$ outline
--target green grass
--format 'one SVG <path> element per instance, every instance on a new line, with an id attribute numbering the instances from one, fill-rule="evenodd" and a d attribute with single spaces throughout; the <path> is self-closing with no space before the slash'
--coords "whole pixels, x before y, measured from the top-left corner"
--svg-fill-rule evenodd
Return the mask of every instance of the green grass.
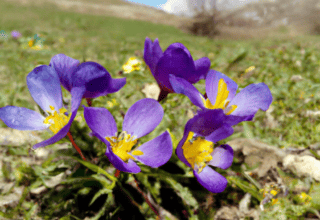
<path id="1" fill-rule="evenodd" d="M 302 36 L 292 39 L 245 40 L 241 41 L 216 40 L 189 35 L 173 27 L 140 21 L 128 20 L 110 17 L 80 14 L 60 11 L 53 5 L 45 5 L 41 7 L 19 6 L 1 1 L 0 6 L 1 19 L 0 28 L 9 34 L 13 30 L 19 30 L 25 38 L 30 38 L 37 34 L 41 34 L 46 49 L 38 51 L 23 49 L 19 42 L 11 39 L 6 40 L 0 39 L 0 85 L 1 91 L 0 106 L 13 105 L 34 109 L 37 105 L 33 101 L 28 91 L 25 80 L 28 73 L 38 65 L 48 65 L 52 56 L 62 53 L 81 61 L 94 61 L 103 65 L 115 78 L 124 77 L 117 74 L 125 62 L 138 51 L 143 52 L 145 37 L 159 38 L 160 44 L 163 50 L 172 43 L 181 41 L 189 50 L 195 60 L 207 55 L 211 60 L 212 64 L 211 68 L 226 74 L 238 83 L 239 87 L 243 88 L 252 83 L 265 82 L 269 87 L 273 96 L 272 115 L 277 123 L 276 127 L 268 126 L 266 112 L 259 111 L 252 122 L 246 122 L 237 126 L 240 131 L 231 136 L 228 140 L 238 137 L 256 138 L 278 147 L 307 147 L 320 141 L 320 134 L 319 117 L 306 116 L 307 110 L 318 111 L 320 107 L 319 78 L 320 70 L 319 37 Z M 152 76 L 147 69 L 127 75 L 127 84 L 120 92 L 104 97 L 100 97 L 94 100 L 94 106 L 107 106 L 107 102 L 114 97 L 120 105 L 110 109 L 117 121 L 120 128 L 122 120 L 119 110 L 126 111 L 132 104 L 145 97 L 141 91 L 145 83 L 155 82 Z M 182 95 L 170 94 L 166 102 L 162 104 L 165 110 L 165 117 L 156 130 L 146 137 L 141 139 L 143 142 L 158 135 L 169 128 L 179 141 L 182 136 L 184 126 L 188 119 L 187 114 L 188 109 L 195 110 L 188 99 Z M 101 144 L 88 139 L 78 144 L 89 153 L 90 148 L 86 143 L 94 143 L 96 152 L 102 155 L 103 151 Z M 42 216 L 54 215 L 54 210 L 57 206 L 50 205 L 50 198 L 44 198 L 43 209 L 47 206 L 51 208 Z M 160 193 L 154 181 L 150 186 L 146 186 L 155 196 Z M 42 178 L 37 173 L 20 167 L 21 172 L 28 173 L 35 178 Z M 256 67 L 253 73 L 249 75 L 244 73 L 245 69 L 252 65 Z M 292 75 L 301 75 L 304 80 L 297 82 L 291 81 Z M 204 82 L 200 82 L 197 86 L 204 93 Z M 171 183 L 162 180 L 161 184 L 168 187 Z M 71 209 L 72 205 L 64 203 L 66 210 Z M 84 123 L 77 126 L 87 131 Z M 147 181 L 139 175 L 139 182 Z M 182 190 L 181 186 L 177 185 L 175 191 Z M 67 212 L 58 216 L 71 215 Z M 46 164 L 40 169 L 48 169 Z M 54 197 L 54 201 L 59 202 L 59 198 Z M 0 121 L 0 126 L 5 127 L 4 123 Z M 81 212 L 80 219 L 86 215 Z M 185 192 L 185 199 L 190 195 Z M 79 198 L 83 191 L 77 194 Z M 65 90 L 63 95 L 68 96 Z M 172 162 L 177 162 L 175 157 Z M 33 206 L 26 209 L 31 210 Z M 244 131 L 240 130 L 245 127 Z"/>

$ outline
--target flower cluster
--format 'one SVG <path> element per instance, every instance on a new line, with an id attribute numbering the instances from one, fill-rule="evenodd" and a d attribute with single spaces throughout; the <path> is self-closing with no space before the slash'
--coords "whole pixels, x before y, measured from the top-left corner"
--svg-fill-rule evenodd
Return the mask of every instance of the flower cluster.
<path id="1" fill-rule="evenodd" d="M 159 167 L 169 161 L 173 148 L 171 138 L 167 131 L 155 138 L 140 145 L 137 139 L 148 134 L 156 128 L 162 120 L 164 113 L 162 106 L 159 102 L 170 93 L 178 93 L 186 95 L 194 105 L 200 108 L 197 114 L 186 123 L 183 136 L 176 149 L 176 153 L 179 159 L 193 170 L 194 175 L 200 184 L 210 191 L 216 193 L 222 192 L 227 187 L 227 180 L 211 167 L 217 167 L 225 170 L 231 166 L 233 159 L 233 148 L 226 144 L 220 146 L 216 143 L 234 134 L 232 127 L 240 122 L 252 120 L 254 116 L 259 109 L 266 111 L 272 102 L 272 95 L 267 85 L 263 83 L 251 84 L 236 94 L 238 87 L 236 83 L 224 74 L 214 70 L 210 70 L 210 58 L 204 57 L 194 61 L 188 49 L 180 43 L 173 43 L 163 52 L 157 39 L 153 42 L 146 37 L 144 51 L 144 59 L 161 90 L 158 100 L 147 98 L 138 101 L 130 107 L 124 117 L 122 131 L 118 132 L 116 123 L 112 115 L 106 108 L 96 107 L 84 107 L 84 117 L 93 135 L 102 141 L 106 146 L 105 154 L 114 167 L 123 172 L 137 173 L 142 171 L 136 162 L 144 164 L 153 168 Z M 107 70 L 101 65 L 95 62 L 86 62 L 82 63 L 61 53 L 53 57 L 48 65 L 38 66 L 27 75 L 27 84 L 32 97 L 44 111 L 46 115 L 21 107 L 7 106 L 0 108 L 0 119 L 9 127 L 21 130 L 36 130 L 49 129 L 54 133 L 53 137 L 33 146 L 34 149 L 55 143 L 66 135 L 70 136 L 69 130 L 79 108 L 82 98 L 90 99 L 95 98 L 119 91 L 127 83 L 125 78 L 113 79 Z M 135 58 L 131 58 L 123 67 L 126 73 L 139 69 L 142 62 Z M 63 106 L 61 89 L 61 85 L 70 92 L 72 97 L 70 110 Z M 206 92 L 203 96 L 193 84 L 205 79 Z M 108 103 L 117 104 L 115 100 Z"/>

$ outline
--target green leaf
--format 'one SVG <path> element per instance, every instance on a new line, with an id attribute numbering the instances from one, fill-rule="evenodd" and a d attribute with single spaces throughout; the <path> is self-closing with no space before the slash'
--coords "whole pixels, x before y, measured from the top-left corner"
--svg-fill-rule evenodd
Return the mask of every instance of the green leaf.
<path id="1" fill-rule="evenodd" d="M 227 176 L 228 183 L 229 182 L 230 182 L 234 184 L 238 187 L 245 192 L 249 193 L 254 197 L 260 201 L 263 199 L 262 195 L 261 195 L 256 187 L 252 184 L 245 181 L 238 177 L 234 176 Z"/>
<path id="2" fill-rule="evenodd" d="M 117 181 L 117 178 L 111 175 L 104 170 L 98 166 L 89 162 L 85 161 L 83 161 L 83 160 L 76 157 L 70 157 L 73 158 L 75 160 L 76 160 L 91 170 L 97 173 L 98 174 L 102 174 L 104 175 L 109 179 L 113 181 Z"/>
<path id="3" fill-rule="evenodd" d="M 197 209 L 199 206 L 198 202 L 196 200 L 193 196 L 191 192 L 188 187 L 183 187 L 181 184 L 174 180 L 170 178 L 166 178 L 166 182 L 173 188 L 186 204 L 190 206 L 195 209 Z"/>
<path id="4" fill-rule="evenodd" d="M 110 180 L 106 179 L 104 176 L 97 174 L 96 175 L 92 175 L 91 177 L 100 182 L 105 188 L 110 189 L 110 190 L 114 188 L 115 184 L 115 181 L 114 181 L 110 183 Z"/>
<path id="5" fill-rule="evenodd" d="M 254 135 L 251 129 L 248 124 L 248 122 L 243 122 L 244 134 L 246 138 L 254 138 Z"/>
<path id="6" fill-rule="evenodd" d="M 108 193 L 112 192 L 112 190 L 105 188 L 100 190 L 94 195 L 94 196 L 89 205 L 90 206 L 94 203 L 97 198 L 104 194 L 108 194 Z"/>

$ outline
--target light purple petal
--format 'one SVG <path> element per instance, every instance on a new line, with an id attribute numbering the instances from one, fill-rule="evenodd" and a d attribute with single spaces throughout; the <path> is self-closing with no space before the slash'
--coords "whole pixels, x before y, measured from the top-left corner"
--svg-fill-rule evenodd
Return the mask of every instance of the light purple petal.
<path id="1" fill-rule="evenodd" d="M 221 169 L 225 169 L 229 168 L 232 164 L 233 160 L 233 157 L 234 153 L 232 148 L 228 145 L 222 145 L 218 147 L 214 149 L 215 150 L 211 153 L 212 159 L 208 164 L 209 165 L 221 168 Z"/>
<path id="2" fill-rule="evenodd" d="M 230 125 L 224 124 L 226 125 L 223 125 L 217 129 L 213 131 L 210 135 L 206 136 L 206 138 L 205 139 L 214 143 L 215 143 L 228 137 L 232 135 L 234 130 L 233 129 Z"/>
<path id="3" fill-rule="evenodd" d="M 38 149 L 36 148 L 42 147 L 53 144 L 60 140 L 61 139 L 66 136 L 69 131 L 69 130 L 74 119 L 76 117 L 77 111 L 80 105 L 82 97 L 85 91 L 85 88 L 83 87 L 74 87 L 76 88 L 72 88 L 71 93 L 72 98 L 71 102 L 71 113 L 72 111 L 71 117 L 69 121 L 60 131 L 50 138 L 37 144 L 33 146 L 33 149 Z"/>
<path id="4" fill-rule="evenodd" d="M 144 136 L 152 131 L 158 126 L 162 119 L 164 112 L 162 107 L 155 99 L 146 98 L 136 102 L 130 107 L 126 114 L 124 118 L 123 125 L 123 131 L 125 131 L 129 134 L 136 136 L 138 138 Z"/>
<path id="5" fill-rule="evenodd" d="M 49 66 L 53 67 L 57 73 L 60 79 L 61 84 L 63 85 L 65 89 L 67 89 L 70 93 L 72 84 L 71 79 L 72 74 L 79 64 L 80 63 L 79 60 L 74 59 L 63 54 L 58 54 L 54 56 L 51 59 Z"/>
<path id="6" fill-rule="evenodd" d="M 196 76 L 195 72 L 195 68 L 193 60 L 189 53 L 190 52 L 186 53 L 186 48 L 182 44 L 176 43 L 171 45 L 170 45 L 163 55 L 160 59 L 156 67 L 154 76 L 158 83 L 163 86 L 172 91 L 173 90 L 169 81 L 169 74 L 172 74 L 181 78 L 183 78 L 192 83 L 199 81 L 199 76 Z"/>
<path id="7" fill-rule="evenodd" d="M 197 74 L 198 76 L 199 74 L 199 79 L 205 79 L 210 68 L 211 63 L 210 59 L 206 57 L 203 57 L 195 61 L 194 62 L 195 66 L 195 70 Z"/>
<path id="8" fill-rule="evenodd" d="M 62 96 L 59 78 L 57 74 L 53 68 L 45 65 L 37 67 L 30 72 L 27 76 L 27 85 L 31 95 L 36 103 L 45 111 L 50 111 L 50 106 L 54 107 L 56 111 L 62 107 Z"/>
<path id="9" fill-rule="evenodd" d="M 193 172 L 199 183 L 208 190 L 213 193 L 220 193 L 224 191 L 227 185 L 227 181 L 226 178 L 209 167 L 207 165 L 199 174 L 195 171 Z"/>
<path id="10" fill-rule="evenodd" d="M 146 63 L 149 67 L 151 71 L 151 72 L 154 76 L 155 70 L 155 68 L 160 58 L 162 57 L 163 53 L 161 47 L 159 46 L 159 42 L 156 38 L 152 44 L 152 41 L 147 37 L 145 41 L 144 54 L 144 59 Z"/>
<path id="11" fill-rule="evenodd" d="M 227 85 L 227 89 L 229 92 L 229 94 L 227 100 L 231 101 L 234 97 L 236 93 L 238 87 L 236 83 L 225 75 L 219 72 L 214 70 L 210 70 L 207 75 L 206 80 L 206 92 L 209 99 L 212 104 L 214 105 L 216 101 L 216 99 L 218 92 L 218 84 L 220 79 L 223 79 L 224 81 Z"/>
<path id="12" fill-rule="evenodd" d="M 171 138 L 169 133 L 167 131 L 152 140 L 145 143 L 139 147 L 134 150 L 139 150 L 143 152 L 143 155 L 137 156 L 133 155 L 133 157 L 144 164 L 153 168 L 155 168 L 161 166 L 167 162 L 168 162 L 172 154 L 172 150 L 173 150 Z"/>
<path id="13" fill-rule="evenodd" d="M 260 83 L 256 84 L 252 84 L 248 86 L 241 90 L 229 104 L 228 106 L 235 105 L 238 107 L 231 113 L 231 115 L 238 116 L 249 116 L 254 115 L 260 108 L 264 111 L 266 111 L 269 107 L 272 101 L 272 95 L 267 85 L 263 83 Z"/>
<path id="14" fill-rule="evenodd" d="M 133 160 L 129 159 L 127 164 L 120 158 L 112 152 L 110 145 L 108 141 L 103 141 L 106 143 L 107 147 L 105 155 L 106 155 L 115 168 L 123 172 L 138 173 L 142 170 L 140 168 Z"/>
<path id="15" fill-rule="evenodd" d="M 45 118 L 40 114 L 39 113 L 29 109 L 21 107 L 11 106 L 5 106 L 7 107 L 0 108 L 0 118 L 8 127 L 19 130 L 42 130 L 48 128 L 48 125 L 45 125 L 43 122 Z"/>
<path id="16" fill-rule="evenodd" d="M 117 131 L 117 126 L 115 121 L 112 115 L 108 110 L 104 108 L 88 107 L 84 107 L 84 117 L 89 127 L 97 137 L 97 133 L 100 137 L 99 138 L 105 139 L 105 137 L 111 137 L 116 135 Z"/>
<path id="17" fill-rule="evenodd" d="M 193 104 L 201 108 L 205 108 L 203 102 L 204 98 L 200 92 L 190 83 L 184 79 L 175 76 L 171 74 L 170 73 L 169 78 L 170 82 L 173 89 L 176 93 L 183 94 L 187 96 Z"/>

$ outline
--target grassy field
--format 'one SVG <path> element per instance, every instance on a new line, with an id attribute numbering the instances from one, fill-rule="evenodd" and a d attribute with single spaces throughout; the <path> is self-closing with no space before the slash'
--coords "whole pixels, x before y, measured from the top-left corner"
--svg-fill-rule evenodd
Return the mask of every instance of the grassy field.
<path id="1" fill-rule="evenodd" d="M 48 65 L 52 56 L 61 53 L 81 61 L 93 61 L 102 64 L 114 78 L 127 77 L 127 83 L 123 89 L 116 93 L 93 100 L 93 105 L 108 107 L 107 100 L 116 99 L 117 105 L 108 108 L 114 116 L 120 129 L 122 122 L 121 111 L 125 112 L 135 102 L 145 97 L 142 91 L 145 84 L 155 82 L 149 70 L 147 69 L 120 76 L 119 71 L 130 56 L 137 56 L 142 59 L 144 41 L 147 36 L 152 39 L 158 38 L 162 49 L 175 42 L 181 42 L 189 49 L 194 59 L 206 56 L 211 59 L 211 68 L 226 74 L 234 80 L 242 88 L 252 83 L 265 82 L 269 87 L 273 96 L 273 103 L 267 113 L 259 111 L 253 121 L 242 123 L 235 128 L 236 132 L 227 141 L 240 137 L 254 138 L 281 149 L 297 148 L 302 149 L 320 143 L 320 126 L 319 121 L 320 95 L 319 91 L 320 79 L 320 44 L 318 36 L 305 36 L 235 41 L 217 40 L 189 35 L 173 27 L 141 21 L 90 15 L 61 11 L 53 5 L 46 4 L 30 6 L 24 6 L 0 1 L 0 29 L 9 34 L 13 30 L 19 30 L 24 39 L 17 40 L 0 38 L 0 106 L 13 105 L 36 109 L 36 105 L 29 94 L 25 79 L 28 73 L 38 65 Z M 169 164 L 163 167 L 162 172 L 170 172 L 170 165 L 177 167 L 169 177 L 145 168 L 146 175 L 121 175 L 122 185 L 114 189 L 113 195 L 110 191 L 100 192 L 110 181 L 105 177 L 99 176 L 90 165 L 81 164 L 66 155 L 76 155 L 69 144 L 67 150 L 58 148 L 65 140 L 53 146 L 46 147 L 46 149 L 55 149 L 49 158 L 39 164 L 23 162 L 28 156 L 28 144 L 12 148 L 8 145 L 1 145 L 2 161 L 0 181 L 6 183 L 14 183 L 14 187 L 5 193 L 1 189 L 0 197 L 12 194 L 13 188 L 24 188 L 19 204 L 0 206 L 0 218 L 15 219 L 82 219 L 86 217 L 94 219 L 116 219 L 124 215 L 128 210 L 132 212 L 133 219 L 140 219 L 143 215 L 147 220 L 156 218 L 142 198 L 129 183 L 135 178 L 140 182 L 143 189 L 150 192 L 156 202 L 179 219 L 186 219 L 186 212 L 195 219 L 211 219 L 221 206 L 237 206 L 246 192 L 258 195 L 258 189 L 249 188 L 253 185 L 245 178 L 240 177 L 237 187 L 229 186 L 224 193 L 214 195 L 206 191 L 192 178 L 188 176 L 189 170 L 174 155 Z M 296 191 L 296 185 L 302 185 L 305 192 L 314 193 L 319 191 L 319 185 L 312 181 L 308 186 L 306 178 L 299 179 L 293 174 L 285 174 L 293 183 L 288 196 L 280 199 L 280 205 L 270 206 L 268 212 L 262 212 L 260 217 L 264 219 L 272 219 L 280 213 L 288 219 L 301 218 L 317 215 L 313 209 L 318 208 L 320 203 L 313 196 L 313 205 L 300 204 L 295 198 L 301 191 Z M 178 141 L 182 136 L 184 126 L 188 119 L 188 112 L 197 110 L 186 97 L 171 93 L 162 105 L 165 111 L 164 118 L 156 130 L 146 137 L 142 138 L 142 142 L 157 136 L 168 128 Z M 81 117 L 73 127 L 78 144 L 91 161 L 98 159 L 97 165 L 110 172 L 114 172 L 104 155 L 104 146 L 87 134 L 81 137 L 80 132 L 90 133 Z M 37 33 L 44 41 L 42 50 L 33 50 L 24 46 Z M 67 171 L 72 173 L 53 188 L 45 184 L 49 176 L 55 176 Z M 260 196 L 255 196 L 249 206 L 259 210 Z M 137 208 L 122 198 L 129 195 L 138 203 Z M 37 194 L 29 192 L 44 185 L 47 191 Z M 88 203 L 98 191 L 101 195 L 91 207 Z M 236 163 L 229 171 L 240 172 L 241 164 Z M 204 93 L 204 81 L 195 86 Z M 249 66 L 256 66 L 252 72 L 244 73 Z M 50 133 L 38 133 L 43 138 L 49 137 Z M 63 91 L 64 97 L 70 98 L 67 92 Z M 242 184 L 248 184 L 248 187 L 238 187 Z M 0 127 L 6 127 L 1 120 Z M 209 198 L 214 198 L 212 202 L 208 202 Z M 178 177 L 184 175 L 180 181 Z M 174 208 L 171 204 L 177 204 Z"/>

